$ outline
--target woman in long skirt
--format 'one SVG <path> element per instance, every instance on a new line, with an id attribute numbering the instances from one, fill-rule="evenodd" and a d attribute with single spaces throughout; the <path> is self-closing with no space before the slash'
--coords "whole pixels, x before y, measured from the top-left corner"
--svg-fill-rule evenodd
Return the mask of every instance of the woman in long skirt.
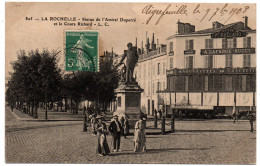
<path id="1" fill-rule="evenodd" d="M 125 139 L 126 137 L 129 133 L 129 123 L 128 118 L 130 117 L 126 116 L 124 123 L 124 135 Z"/>
<path id="2" fill-rule="evenodd" d="M 107 128 L 105 122 L 104 124 L 103 119 L 102 117 L 98 115 L 97 117 L 98 121 L 97 128 L 97 133 L 98 143 L 97 152 L 99 156 L 104 156 L 110 153 L 109 147 L 107 141 L 106 136 L 108 132 L 107 133 Z"/>
<path id="3" fill-rule="evenodd" d="M 96 119 L 95 115 L 92 115 L 91 118 L 91 122 L 90 120 L 92 131 L 92 135 L 95 136 L 96 134 Z"/>
<path id="4" fill-rule="evenodd" d="M 134 150 L 136 152 L 144 152 L 146 151 L 146 147 L 145 142 L 146 142 L 145 131 L 145 122 L 143 121 L 143 117 L 140 117 L 140 120 L 136 122 L 135 126 L 134 141 L 135 145 Z"/>

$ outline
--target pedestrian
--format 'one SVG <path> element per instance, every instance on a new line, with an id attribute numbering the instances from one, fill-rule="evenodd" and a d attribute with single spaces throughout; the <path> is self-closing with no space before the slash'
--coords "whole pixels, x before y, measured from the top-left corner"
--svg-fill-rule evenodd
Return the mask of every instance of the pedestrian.
<path id="1" fill-rule="evenodd" d="M 158 110 L 154 109 L 154 115 L 158 116 L 157 115 L 157 111 Z"/>
<path id="2" fill-rule="evenodd" d="M 125 117 L 124 126 L 124 138 L 126 138 L 126 137 L 129 133 L 129 120 L 128 122 L 129 117 L 127 116 Z"/>
<path id="3" fill-rule="evenodd" d="M 98 115 L 96 119 L 98 120 L 97 125 L 97 141 L 98 139 L 97 154 L 100 156 L 104 156 L 109 154 L 110 152 L 106 137 L 106 136 L 108 133 L 106 125 L 103 120 L 105 119 L 102 116 Z"/>
<path id="4" fill-rule="evenodd" d="M 180 112 L 179 110 L 179 119 L 181 120 L 183 115 L 181 110 Z"/>
<path id="5" fill-rule="evenodd" d="M 160 108 L 158 112 L 159 114 L 160 119 L 162 116 L 162 110 Z"/>
<path id="6" fill-rule="evenodd" d="M 97 132 L 96 131 L 96 120 L 95 115 L 92 115 L 91 118 L 91 125 L 92 131 L 92 135 L 95 136 Z"/>
<path id="7" fill-rule="evenodd" d="M 124 137 L 125 139 L 125 135 L 124 128 L 125 130 L 124 123 L 125 125 L 125 120 L 124 116 L 121 116 L 120 121 L 120 123 L 122 127 L 122 134 Z"/>
<path id="8" fill-rule="evenodd" d="M 234 112 L 233 115 L 233 122 L 234 124 L 237 117 L 236 112 Z"/>
<path id="9" fill-rule="evenodd" d="M 253 121 L 255 120 L 255 116 L 254 115 L 250 110 L 248 113 L 248 118 L 250 122 L 251 129 L 250 132 L 253 132 Z"/>
<path id="10" fill-rule="evenodd" d="M 236 119 L 238 122 L 239 117 L 240 119 L 240 115 L 239 110 L 236 115 Z"/>
<path id="11" fill-rule="evenodd" d="M 145 121 L 144 121 L 142 116 L 140 116 L 140 120 L 137 121 L 135 125 L 134 140 L 134 152 L 144 152 L 146 151 L 146 147 L 145 142 L 146 142 L 145 131 Z"/>
<path id="12" fill-rule="evenodd" d="M 120 149 L 120 137 L 122 134 L 122 130 L 123 132 L 122 126 L 118 120 L 118 116 L 116 115 L 114 115 L 113 118 L 115 120 L 111 120 L 111 122 L 109 126 L 109 130 L 113 138 L 112 139 L 114 150 L 114 152 L 122 151 Z"/>

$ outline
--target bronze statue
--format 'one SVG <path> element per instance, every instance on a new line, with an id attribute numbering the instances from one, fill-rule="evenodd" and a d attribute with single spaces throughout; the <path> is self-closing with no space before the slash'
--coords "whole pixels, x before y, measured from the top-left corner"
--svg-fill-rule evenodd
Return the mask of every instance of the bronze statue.
<path id="1" fill-rule="evenodd" d="M 127 46 L 128 48 L 129 49 L 124 51 L 124 55 L 122 57 L 120 61 L 116 67 L 121 66 L 119 65 L 123 64 L 124 59 L 127 58 L 126 61 L 126 67 L 125 78 L 125 82 L 133 82 L 136 80 L 133 77 L 133 73 L 135 66 L 138 61 L 138 57 L 137 48 L 132 46 L 132 43 L 128 43 Z"/>
<path id="2" fill-rule="evenodd" d="M 121 82 L 125 82 L 126 80 L 126 67 L 124 63 L 123 62 L 123 66 L 120 71 L 120 80 Z"/>

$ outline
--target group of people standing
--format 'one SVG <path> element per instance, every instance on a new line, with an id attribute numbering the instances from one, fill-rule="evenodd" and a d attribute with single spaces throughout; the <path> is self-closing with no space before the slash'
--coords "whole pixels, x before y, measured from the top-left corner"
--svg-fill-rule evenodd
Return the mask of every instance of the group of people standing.
<path id="1" fill-rule="evenodd" d="M 120 148 L 121 136 L 124 136 L 125 139 L 128 134 L 129 134 L 129 124 L 128 117 L 121 117 L 119 121 L 119 119 L 118 115 L 114 115 L 108 127 L 108 129 L 105 122 L 104 121 L 104 117 L 97 115 L 96 117 L 94 116 L 91 117 L 91 124 L 93 135 L 97 135 L 97 142 L 98 140 L 97 148 L 97 152 L 99 156 L 104 156 L 110 154 L 110 149 L 106 138 L 109 133 L 111 133 L 112 137 L 112 142 L 113 152 L 120 152 L 121 150 Z M 145 132 L 145 123 L 143 117 L 140 116 L 140 120 L 137 121 L 135 125 L 134 140 L 134 151 L 137 152 L 145 152 L 146 150 L 145 141 L 146 143 Z"/>

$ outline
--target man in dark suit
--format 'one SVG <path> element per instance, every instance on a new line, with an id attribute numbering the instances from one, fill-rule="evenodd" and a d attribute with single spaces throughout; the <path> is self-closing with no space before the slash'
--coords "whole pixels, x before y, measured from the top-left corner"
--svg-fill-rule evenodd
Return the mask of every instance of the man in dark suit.
<path id="1" fill-rule="evenodd" d="M 109 130 L 113 138 L 114 153 L 115 152 L 121 151 L 120 148 L 120 137 L 122 134 L 123 130 L 122 126 L 118 120 L 118 116 L 116 115 L 114 116 L 113 117 L 113 118 L 109 126 Z"/>

